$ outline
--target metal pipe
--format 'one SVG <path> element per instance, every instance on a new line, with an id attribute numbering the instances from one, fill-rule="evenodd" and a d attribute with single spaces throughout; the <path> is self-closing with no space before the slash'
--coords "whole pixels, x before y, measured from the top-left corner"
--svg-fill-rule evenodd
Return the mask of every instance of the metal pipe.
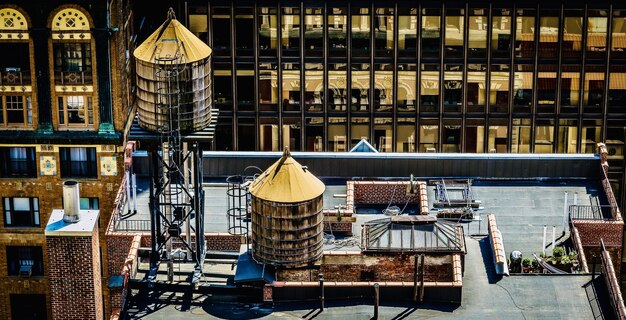
<path id="1" fill-rule="evenodd" d="M 323 273 L 319 273 L 319 278 L 320 296 L 319 295 L 320 303 L 320 312 L 324 311 L 325 298 L 324 291 L 324 280 Z"/>
<path id="2" fill-rule="evenodd" d="M 565 192 L 564 199 L 563 218 L 562 225 L 563 223 L 563 234 L 565 234 L 567 226 L 568 206 L 568 192 Z"/>
<path id="3" fill-rule="evenodd" d="M 573 206 L 574 204 L 575 206 L 578 205 L 578 192 L 574 192 Z"/>
<path id="4" fill-rule="evenodd" d="M 133 194 L 133 213 L 136 214 L 137 212 L 137 188 L 136 175 L 134 172 L 132 175 Z"/>
<path id="5" fill-rule="evenodd" d="M 547 234 L 546 236 L 547 231 L 547 227 L 548 226 L 544 225 L 543 230 L 543 240 L 542 251 L 545 256 L 546 240 Z"/>
<path id="6" fill-rule="evenodd" d="M 376 283 L 374 285 L 374 314 L 372 319 L 378 319 L 379 315 L 379 285 L 380 284 Z"/>
<path id="7" fill-rule="evenodd" d="M 555 247 L 556 249 L 556 226 L 552 226 L 552 250 L 553 252 Z"/>
<path id="8" fill-rule="evenodd" d="M 127 199 L 126 199 L 128 210 L 127 209 L 127 214 L 130 214 L 131 212 L 131 179 L 130 172 L 128 169 L 126 172 L 126 191 Z"/>

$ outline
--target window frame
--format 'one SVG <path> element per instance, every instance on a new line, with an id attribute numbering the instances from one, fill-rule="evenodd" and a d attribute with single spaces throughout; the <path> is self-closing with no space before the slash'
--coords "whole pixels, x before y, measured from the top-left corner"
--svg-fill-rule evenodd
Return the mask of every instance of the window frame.
<path id="1" fill-rule="evenodd" d="M 0 163 L 0 178 L 13 178 L 17 177 L 30 178 L 37 178 L 36 152 L 35 147 L 0 147 L 0 160 L 2 160 L 2 163 Z M 11 157 L 12 149 L 26 149 L 26 156 L 25 160 L 26 164 L 26 168 L 25 172 L 17 172 L 19 171 L 10 165 L 17 160 Z"/>
<path id="2" fill-rule="evenodd" d="M 96 114 L 94 107 L 93 97 L 90 95 L 59 95 L 57 98 L 57 114 L 59 127 L 65 128 L 78 127 L 92 127 L 96 125 Z M 82 98 L 83 106 L 77 109 L 72 109 L 72 112 L 78 112 L 79 114 L 82 112 L 84 121 L 80 123 L 76 122 L 70 122 L 69 110 L 68 105 L 69 98 Z"/>
<path id="3" fill-rule="evenodd" d="M 60 168 L 61 178 L 70 178 L 93 179 L 98 179 L 98 172 L 97 153 L 95 147 L 59 147 L 60 161 Z M 72 160 L 72 149 L 85 149 L 86 162 L 85 167 L 85 173 L 81 173 L 73 172 L 77 169 L 72 169 L 72 162 L 84 162 L 81 160 Z"/>
<path id="4" fill-rule="evenodd" d="M 24 266 L 31 266 L 31 276 L 44 276 L 44 271 L 43 250 L 41 246 L 6 246 L 7 275 L 12 276 L 20 276 L 20 269 Z"/>
<path id="5" fill-rule="evenodd" d="M 32 227 L 35 228 L 41 226 L 40 216 L 40 212 L 39 199 L 36 197 L 3 197 L 2 203 L 4 216 L 4 226 L 12 228 L 16 227 L 21 228 L 28 228 Z M 22 224 L 15 224 L 15 214 L 17 213 L 15 209 L 15 199 L 28 199 L 29 207 L 28 213 L 29 215 L 30 223 Z M 19 210 L 19 212 L 27 212 L 23 210 Z"/>

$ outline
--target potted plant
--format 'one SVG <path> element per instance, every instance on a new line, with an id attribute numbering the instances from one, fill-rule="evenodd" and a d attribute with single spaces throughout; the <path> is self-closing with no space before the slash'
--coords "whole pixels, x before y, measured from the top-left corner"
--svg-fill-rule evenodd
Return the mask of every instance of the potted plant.
<path id="1" fill-rule="evenodd" d="M 531 264 L 531 268 L 532 272 L 536 272 L 539 271 L 539 264 L 537 259 L 532 259 Z"/>
<path id="2" fill-rule="evenodd" d="M 532 263 L 530 258 L 524 258 L 522 261 L 522 265 L 523 273 L 529 273 L 531 265 L 531 263 Z"/>

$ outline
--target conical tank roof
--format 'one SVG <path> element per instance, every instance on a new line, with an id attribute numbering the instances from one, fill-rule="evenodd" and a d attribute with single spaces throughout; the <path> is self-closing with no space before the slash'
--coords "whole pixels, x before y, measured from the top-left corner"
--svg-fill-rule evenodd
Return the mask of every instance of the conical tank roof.
<path id="1" fill-rule="evenodd" d="M 168 13 L 168 19 L 139 46 L 135 49 L 134 54 L 135 58 L 142 61 L 152 63 L 169 63 L 164 61 L 160 61 L 157 59 L 172 59 L 179 55 L 184 56 L 183 63 L 189 63 L 204 59 L 211 55 L 212 49 L 181 24 L 175 17 L 171 7 Z"/>
<path id="2" fill-rule="evenodd" d="M 249 189 L 253 196 L 264 200 L 283 203 L 293 203 L 307 201 L 318 197 L 324 193 L 325 189 L 325 185 L 306 168 L 301 165 L 291 157 L 289 150 L 286 147 L 283 156 L 266 170 L 266 171 L 253 181 Z"/>

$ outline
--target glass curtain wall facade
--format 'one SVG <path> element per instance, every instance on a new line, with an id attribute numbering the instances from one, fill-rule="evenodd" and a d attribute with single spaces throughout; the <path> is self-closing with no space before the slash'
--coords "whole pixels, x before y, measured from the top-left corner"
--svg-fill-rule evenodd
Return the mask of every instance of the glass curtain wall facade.
<path id="1" fill-rule="evenodd" d="M 187 5 L 191 30 L 202 36 L 213 49 L 215 105 L 220 109 L 219 132 L 232 132 L 217 138 L 216 150 L 280 150 L 285 144 L 298 151 L 346 151 L 364 138 L 383 152 L 442 152 L 587 153 L 595 151 L 595 143 L 605 141 L 609 149 L 613 179 L 623 180 L 626 115 L 626 2 L 553 4 L 525 2 L 505 4 L 501 2 L 368 2 L 364 1 L 214 2 L 189 1 Z"/>

